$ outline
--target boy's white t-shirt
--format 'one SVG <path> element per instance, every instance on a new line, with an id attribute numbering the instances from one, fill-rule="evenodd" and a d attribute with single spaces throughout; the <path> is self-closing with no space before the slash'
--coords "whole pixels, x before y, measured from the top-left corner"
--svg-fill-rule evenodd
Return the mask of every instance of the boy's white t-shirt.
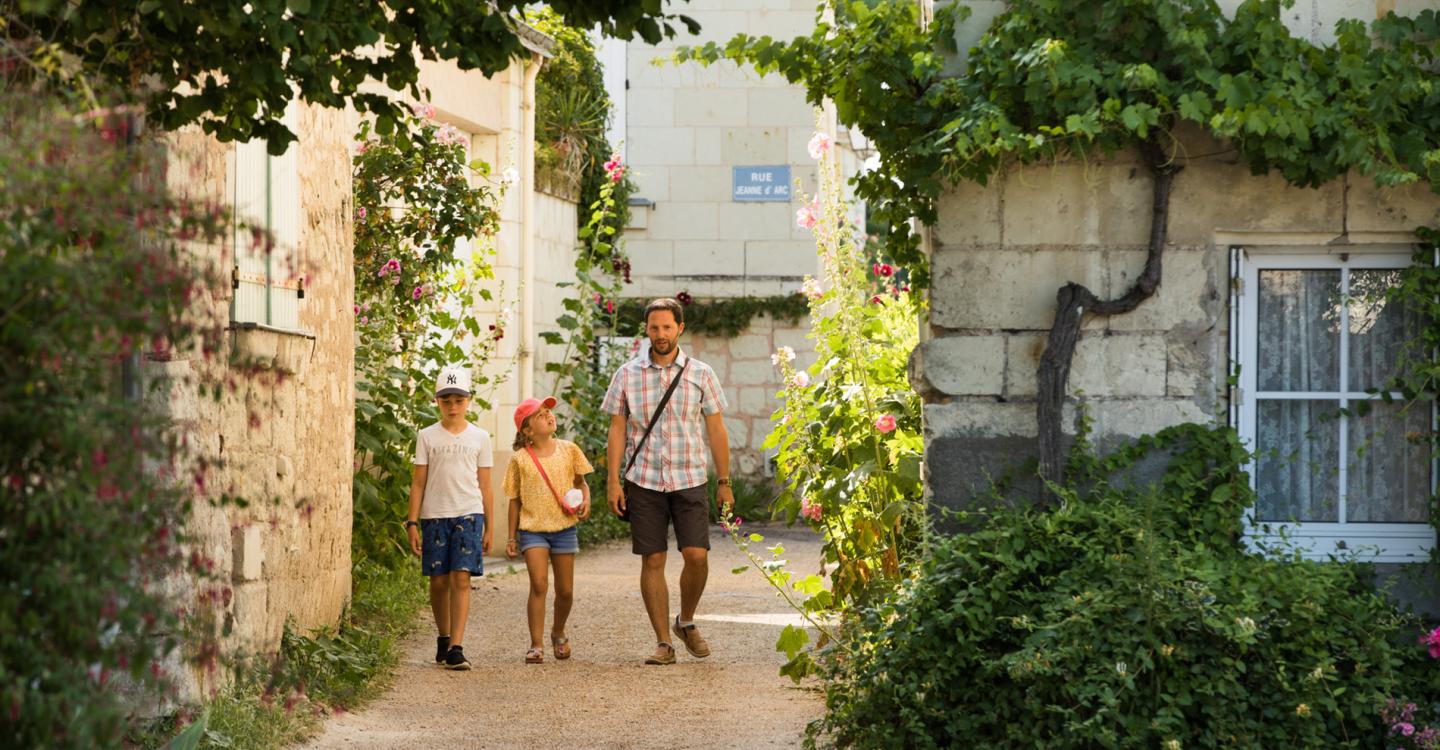
<path id="1" fill-rule="evenodd" d="M 477 476 L 477 469 L 493 466 L 491 436 L 483 429 L 469 423 L 460 434 L 452 434 L 438 422 L 419 431 L 413 464 L 428 466 L 420 516 L 422 519 L 449 518 L 484 513 L 484 507 Z"/>

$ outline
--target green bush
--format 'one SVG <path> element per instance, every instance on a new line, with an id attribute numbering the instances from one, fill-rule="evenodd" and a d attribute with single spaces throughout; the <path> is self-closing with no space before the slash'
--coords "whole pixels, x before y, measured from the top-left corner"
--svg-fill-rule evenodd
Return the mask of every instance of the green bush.
<path id="1" fill-rule="evenodd" d="M 828 713 L 811 730 L 841 747 L 972 748 L 1383 748 L 1388 727 L 1378 714 L 1387 697 L 1403 694 L 1424 704 L 1435 696 L 1434 667 L 1412 680 L 1423 656 L 1414 639 L 1420 627 L 1371 588 L 1371 570 L 1360 564 L 1247 554 L 1239 538 L 1239 520 L 1253 499 L 1235 457 L 1244 455 L 1232 431 L 1187 425 L 1161 433 L 1141 447 L 1166 451 L 1169 463 L 1160 482 L 1144 488 L 1114 485 L 1092 475 L 1077 478 L 1084 491 L 1063 491 L 1066 502 L 1056 510 L 1009 510 L 962 519 L 972 531 L 935 544 L 920 574 L 883 605 L 865 612 L 849 631 L 854 638 L 845 652 L 826 660 Z M 1091 468 L 1114 472 L 1131 468 L 1139 450 Z"/>
<path id="2" fill-rule="evenodd" d="M 192 498 L 205 489 L 206 464 L 180 461 L 181 436 L 170 421 L 146 406 L 139 368 L 143 351 L 162 358 L 169 349 L 213 356 L 220 331 L 201 327 L 189 312 L 191 300 L 207 298 L 220 285 L 199 268 L 182 241 L 203 243 L 223 236 L 221 206 L 184 203 L 168 194 L 158 153 L 147 143 L 127 143 L 137 123 L 123 108 L 78 115 L 79 107 L 43 92 L 5 90 L 0 84 L 0 272 L 0 596 L 0 747 L 88 748 L 113 744 L 125 727 L 127 710 L 116 683 L 156 696 L 166 687 L 159 661 L 185 630 L 182 605 L 171 598 L 168 583 L 185 574 L 197 582 L 194 594 L 204 599 L 230 597 L 229 589 L 204 573 L 210 561 L 183 554 L 184 525 Z M 211 630 L 195 627 L 186 654 L 212 664 L 216 645 Z"/>
<path id="3" fill-rule="evenodd" d="M 406 135 L 373 133 L 369 122 L 362 123 L 356 140 L 361 144 L 353 160 L 356 347 L 355 460 L 352 486 L 353 504 L 352 557 L 358 563 L 372 560 L 392 567 L 405 564 L 411 558 L 400 523 L 405 518 L 417 430 L 439 419 L 433 403 L 433 381 L 443 365 L 457 365 L 473 370 L 477 409 L 489 409 L 485 396 L 495 384 L 482 368 L 496 349 L 507 323 L 504 313 L 483 319 L 472 310 L 477 300 L 494 301 L 491 238 L 499 228 L 499 191 L 473 179 L 489 175 L 489 165 L 479 161 L 466 162 L 462 135 L 451 126 L 436 124 L 430 108 L 417 106 L 415 116 L 406 120 Z M 474 243 L 469 253 L 456 253 L 466 239 Z"/>
<path id="4" fill-rule="evenodd" d="M 323 629 L 308 636 L 286 629 L 279 658 L 257 661 L 238 670 L 236 680 L 205 707 L 202 748 L 266 749 L 283 747 L 317 731 L 320 719 L 332 710 L 353 710 L 381 693 L 388 685 L 401 655 L 401 641 L 416 626 L 416 614 L 428 600 L 415 567 L 390 568 L 366 561 L 355 566 L 352 604 L 338 631 Z M 163 718 L 141 736 L 130 738 L 133 745 L 144 748 L 161 747 L 190 720 L 188 713 Z"/>

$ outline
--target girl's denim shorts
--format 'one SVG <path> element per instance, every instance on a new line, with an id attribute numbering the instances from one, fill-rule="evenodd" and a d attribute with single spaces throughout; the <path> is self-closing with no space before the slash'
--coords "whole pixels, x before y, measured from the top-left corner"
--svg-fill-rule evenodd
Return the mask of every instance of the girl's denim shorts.
<path id="1" fill-rule="evenodd" d="M 551 554 L 574 554 L 578 552 L 579 548 L 577 528 L 573 526 L 564 530 L 552 532 L 535 532 L 519 530 L 518 539 L 521 553 L 532 548 L 543 547 L 548 549 Z"/>

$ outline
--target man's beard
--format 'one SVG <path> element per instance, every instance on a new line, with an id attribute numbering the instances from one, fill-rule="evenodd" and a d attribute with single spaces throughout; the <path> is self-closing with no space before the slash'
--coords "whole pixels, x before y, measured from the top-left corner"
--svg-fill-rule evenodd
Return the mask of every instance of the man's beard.
<path id="1" fill-rule="evenodd" d="M 669 354 L 673 347 L 673 343 L 668 340 L 656 340 L 652 339 L 651 344 L 651 349 L 662 356 Z"/>

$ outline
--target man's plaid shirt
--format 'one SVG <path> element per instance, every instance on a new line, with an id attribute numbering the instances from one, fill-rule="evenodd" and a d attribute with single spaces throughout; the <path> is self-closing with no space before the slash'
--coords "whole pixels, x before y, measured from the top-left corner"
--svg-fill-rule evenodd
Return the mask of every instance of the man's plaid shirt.
<path id="1" fill-rule="evenodd" d="M 675 375 L 685 366 L 683 378 L 629 473 L 623 478 L 654 491 L 673 492 L 706 484 L 710 452 L 703 417 L 721 412 L 727 407 L 723 391 L 712 368 L 688 356 L 681 350 L 670 365 L 662 367 L 656 365 L 646 352 L 622 365 L 613 377 L 601 408 L 608 414 L 627 416 L 626 447 L 619 469 L 623 470 L 643 434 L 655 409 Z"/>

